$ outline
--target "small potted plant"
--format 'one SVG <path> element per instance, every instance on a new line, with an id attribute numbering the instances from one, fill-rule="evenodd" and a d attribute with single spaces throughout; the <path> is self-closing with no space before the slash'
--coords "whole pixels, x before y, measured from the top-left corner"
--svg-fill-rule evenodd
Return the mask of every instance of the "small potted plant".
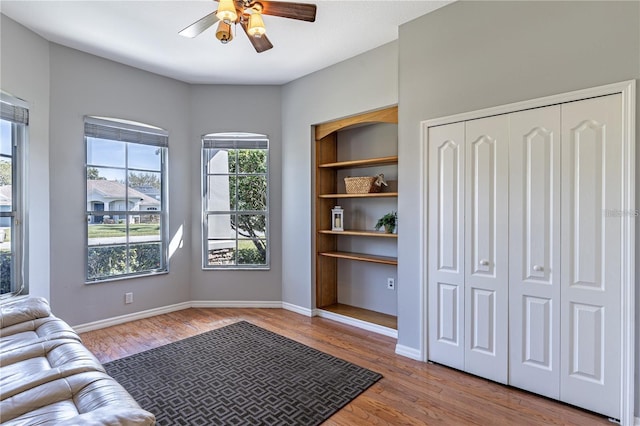
<path id="1" fill-rule="evenodd" d="M 391 212 L 386 214 L 378 220 L 375 226 L 375 229 L 378 230 L 382 227 L 384 227 L 386 233 L 393 233 L 396 227 L 397 221 L 397 212 Z"/>

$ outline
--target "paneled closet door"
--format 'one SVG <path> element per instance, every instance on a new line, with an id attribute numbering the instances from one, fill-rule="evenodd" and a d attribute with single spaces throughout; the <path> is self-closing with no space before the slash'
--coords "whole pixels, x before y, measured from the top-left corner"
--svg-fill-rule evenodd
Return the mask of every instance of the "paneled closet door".
<path id="1" fill-rule="evenodd" d="M 508 150 L 509 136 L 508 115 L 466 121 L 465 133 L 466 147 L 465 222 L 465 371 L 502 383 L 507 383 L 508 373 L 508 181 Z"/>
<path id="2" fill-rule="evenodd" d="M 510 114 L 510 154 L 509 279 L 509 384 L 524 389 L 555 399 L 560 398 L 560 261 L 561 115 L 560 106 L 552 106 Z"/>
<path id="3" fill-rule="evenodd" d="M 464 123 L 455 123 L 448 125 L 430 128 L 428 135 L 428 195 L 429 199 L 428 216 L 428 262 L 429 266 L 428 279 L 429 320 L 428 341 L 428 359 L 458 369 L 464 369 L 464 197 L 464 184 L 465 140 Z"/>
<path id="4" fill-rule="evenodd" d="M 560 400 L 620 419 L 621 362 L 620 357 L 621 338 L 622 232 L 622 189 L 626 184 L 623 176 L 621 95 L 611 95 L 562 105 L 562 258 L 561 379 Z"/>

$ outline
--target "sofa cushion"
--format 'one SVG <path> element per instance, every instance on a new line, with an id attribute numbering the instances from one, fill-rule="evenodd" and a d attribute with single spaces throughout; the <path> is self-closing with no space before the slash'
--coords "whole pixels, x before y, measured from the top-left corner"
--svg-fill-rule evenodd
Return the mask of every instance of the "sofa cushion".
<path id="1" fill-rule="evenodd" d="M 155 425 L 155 418 L 152 414 L 142 410 L 125 389 L 105 373 L 94 371 L 74 374 L 65 378 L 49 381 L 0 401 L 0 421 L 3 426 L 32 425 L 82 425 L 86 424 L 101 425 Z"/>
<path id="2" fill-rule="evenodd" d="M 0 329 L 0 353 L 27 345 L 58 339 L 72 339 L 81 342 L 79 335 L 65 322 L 50 314 L 48 317 L 34 319 L 19 323 Z"/>
<path id="3" fill-rule="evenodd" d="M 55 340 L 36 343 L 1 353 L 0 358 L 1 371 L 0 378 L 0 401 L 48 381 L 87 371 L 105 371 L 99 361 L 80 342 L 70 339 L 59 339 Z"/>

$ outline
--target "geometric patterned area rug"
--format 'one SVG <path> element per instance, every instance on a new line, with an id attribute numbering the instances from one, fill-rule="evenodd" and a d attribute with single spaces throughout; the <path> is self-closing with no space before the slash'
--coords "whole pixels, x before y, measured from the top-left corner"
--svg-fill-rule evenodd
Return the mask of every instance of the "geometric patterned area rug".
<path id="1" fill-rule="evenodd" d="M 317 425 L 324 421 L 381 378 L 380 374 L 345 361 L 249 323 L 242 321 L 230 325 L 105 364 L 106 371 L 126 388 L 141 406 L 155 415 L 158 425 Z"/>

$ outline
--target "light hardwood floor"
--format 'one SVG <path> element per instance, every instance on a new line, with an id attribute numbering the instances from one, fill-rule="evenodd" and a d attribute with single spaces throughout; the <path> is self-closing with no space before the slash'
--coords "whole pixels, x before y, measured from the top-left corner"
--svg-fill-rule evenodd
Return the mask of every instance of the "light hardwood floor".
<path id="1" fill-rule="evenodd" d="M 513 388 L 501 385 L 438 365 L 419 362 L 394 354 L 396 340 L 321 318 L 310 318 L 280 309 L 197 309 L 193 308 L 80 334 L 84 343 L 103 363 L 156 347 L 235 322 L 244 320 L 340 358 L 381 373 L 384 377 L 327 421 L 325 425 L 413 425 L 438 424 L 461 425 L 610 425 L 605 418 Z"/>

